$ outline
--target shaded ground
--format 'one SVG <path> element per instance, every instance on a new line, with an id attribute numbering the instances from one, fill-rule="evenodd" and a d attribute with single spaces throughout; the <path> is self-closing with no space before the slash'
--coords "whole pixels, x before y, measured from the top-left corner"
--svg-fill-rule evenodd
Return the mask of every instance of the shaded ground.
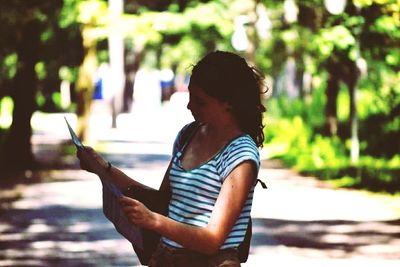
<path id="1" fill-rule="evenodd" d="M 333 189 L 327 184 L 308 177 L 302 177 L 273 161 L 263 162 L 260 178 L 267 182 L 268 190 L 256 189 L 253 210 L 253 236 L 249 260 L 244 266 L 397 266 L 400 259 L 400 201 L 385 196 L 373 195 L 358 191 Z M 95 176 L 79 169 L 74 156 L 67 153 L 71 148 L 60 146 L 59 140 L 66 140 L 67 135 L 52 139 L 44 132 L 37 131 L 34 139 L 35 153 L 42 163 L 53 167 L 31 173 L 13 174 L 20 177 L 20 184 L 13 186 L 3 183 L 0 192 L 0 266 L 139 266 L 138 261 L 129 243 L 120 236 L 102 214 L 100 184 Z M 141 178 L 144 183 L 157 187 L 169 159 L 170 143 L 169 134 L 165 133 L 165 140 L 150 140 L 149 135 L 145 134 L 127 138 L 123 133 L 114 133 L 108 137 L 102 136 L 96 147 L 115 165 L 121 167 L 130 174 Z"/>

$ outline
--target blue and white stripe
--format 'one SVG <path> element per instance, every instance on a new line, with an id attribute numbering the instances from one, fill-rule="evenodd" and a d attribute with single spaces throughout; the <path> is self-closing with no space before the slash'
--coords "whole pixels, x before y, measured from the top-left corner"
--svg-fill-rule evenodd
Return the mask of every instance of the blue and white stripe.
<path id="1" fill-rule="evenodd" d="M 249 135 L 243 135 L 236 138 L 229 143 L 211 159 L 205 163 L 194 169 L 186 170 L 182 167 L 180 160 L 180 156 L 183 152 L 178 145 L 181 137 L 181 132 L 178 136 L 174 146 L 174 155 L 169 177 L 172 194 L 170 203 L 168 216 L 173 220 L 194 226 L 203 227 L 207 226 L 211 216 L 212 211 L 224 181 L 234 168 L 245 161 L 250 160 L 254 162 L 258 169 L 260 165 L 259 153 L 257 147 L 252 139 Z M 251 189 L 240 215 L 224 243 L 221 249 L 238 247 L 243 240 L 245 235 L 250 216 L 254 191 L 255 183 Z M 181 248 L 181 245 L 164 237 L 161 240 L 168 246 L 175 248 Z"/>

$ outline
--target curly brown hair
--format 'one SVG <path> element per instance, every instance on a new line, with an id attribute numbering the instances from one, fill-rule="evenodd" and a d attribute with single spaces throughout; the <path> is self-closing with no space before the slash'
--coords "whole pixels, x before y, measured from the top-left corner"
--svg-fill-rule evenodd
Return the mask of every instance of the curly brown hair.
<path id="1" fill-rule="evenodd" d="M 224 51 L 215 51 L 208 54 L 203 58 L 193 67 L 190 82 L 199 86 L 204 90 L 206 94 L 224 102 L 230 104 L 233 113 L 242 131 L 250 135 L 258 147 L 261 147 L 264 141 L 263 122 L 263 114 L 266 110 L 261 101 L 261 94 L 265 93 L 267 89 L 264 85 L 264 78 L 260 71 L 247 63 L 245 59 L 233 53 Z"/>

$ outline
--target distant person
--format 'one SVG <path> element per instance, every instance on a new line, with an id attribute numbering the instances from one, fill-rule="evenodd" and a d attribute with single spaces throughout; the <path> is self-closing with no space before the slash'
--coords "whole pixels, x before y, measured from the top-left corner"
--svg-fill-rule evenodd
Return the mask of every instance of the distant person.
<path id="1" fill-rule="evenodd" d="M 262 76 L 241 57 L 230 52 L 216 51 L 208 54 L 193 67 L 189 85 L 190 98 L 187 107 L 192 113 L 195 121 L 190 124 L 191 134 L 187 135 L 188 124 L 177 135 L 170 164 L 166 172 L 164 182 L 159 190 L 171 189 L 168 216 L 161 215 L 146 208 L 140 201 L 127 197 L 122 197 L 120 202 L 127 217 L 131 223 L 160 233 L 162 237 L 158 247 L 150 260 L 149 266 L 187 267 L 204 266 L 240 266 L 237 249 L 244 239 L 250 216 L 254 190 L 256 184 L 260 162 L 258 147 L 262 146 L 264 139 L 262 117 L 265 110 L 260 97 L 263 92 Z M 77 152 L 82 168 L 111 181 L 123 191 L 132 186 L 143 186 L 107 162 L 92 149 L 88 148 Z"/>
<path id="2" fill-rule="evenodd" d="M 161 96 L 161 100 L 162 102 L 169 101 L 171 97 L 175 90 L 174 88 L 175 86 L 174 82 L 175 78 L 175 76 L 174 72 L 170 69 L 162 69 L 160 72 L 160 78 Z"/>

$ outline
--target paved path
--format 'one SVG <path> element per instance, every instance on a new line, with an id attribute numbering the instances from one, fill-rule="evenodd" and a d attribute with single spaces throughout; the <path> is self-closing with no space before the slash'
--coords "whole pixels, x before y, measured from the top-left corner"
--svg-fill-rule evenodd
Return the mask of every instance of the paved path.
<path id="1" fill-rule="evenodd" d="M 375 266 L 380 267 L 399 266 L 400 256 L 400 204 L 389 197 L 379 196 L 351 190 L 336 190 L 312 178 L 302 177 L 272 161 L 265 161 L 260 172 L 260 176 L 269 186 L 268 190 L 256 189 L 253 211 L 253 237 L 249 261 L 242 266 L 258 267 L 265 266 Z M 55 159 L 63 152 L 57 151 L 59 141 L 68 138 L 61 116 L 35 114 L 33 122 L 46 121 L 46 124 L 37 124 L 33 139 L 36 155 L 43 160 L 61 168 L 39 172 L 45 182 L 37 183 L 26 183 L 11 190 L 0 188 L 0 266 L 140 266 L 129 243 L 120 236 L 102 214 L 100 183 L 94 175 L 79 170 L 74 156 L 63 156 L 63 165 Z M 168 162 L 172 139 L 177 128 L 189 118 L 182 110 L 178 112 L 165 106 L 156 114 L 148 114 L 147 118 L 163 117 L 158 124 L 150 124 L 141 117 L 126 115 L 119 118 L 120 126 L 116 131 L 104 126 L 104 118 L 94 116 L 93 123 L 99 125 L 92 134 L 92 138 L 100 141 L 95 146 L 113 163 L 150 186 L 157 187 Z M 172 121 L 167 119 L 172 114 L 181 114 Z M 26 173 L 34 180 L 37 173 Z M 75 116 L 66 114 L 73 122 Z"/>

